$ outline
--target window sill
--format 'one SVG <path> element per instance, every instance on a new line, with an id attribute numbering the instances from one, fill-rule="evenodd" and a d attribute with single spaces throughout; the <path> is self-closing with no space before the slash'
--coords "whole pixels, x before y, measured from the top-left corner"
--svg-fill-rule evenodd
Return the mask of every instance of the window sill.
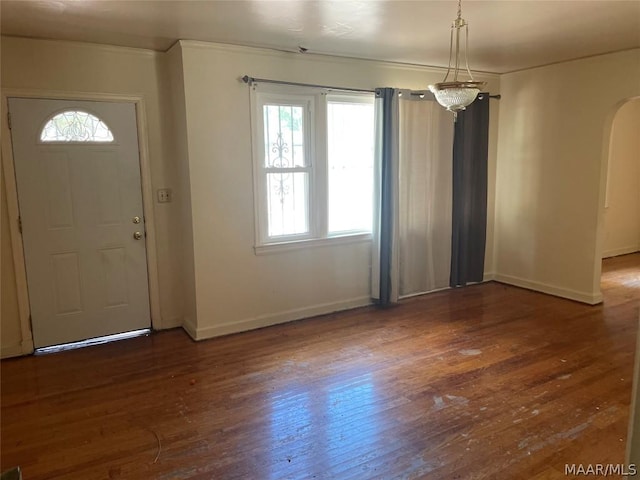
<path id="1" fill-rule="evenodd" d="M 318 247 L 331 246 L 370 242 L 372 238 L 372 233 L 361 233 L 321 238 L 309 239 L 267 244 L 255 246 L 254 249 L 256 255 L 264 255 L 273 254 Z"/>

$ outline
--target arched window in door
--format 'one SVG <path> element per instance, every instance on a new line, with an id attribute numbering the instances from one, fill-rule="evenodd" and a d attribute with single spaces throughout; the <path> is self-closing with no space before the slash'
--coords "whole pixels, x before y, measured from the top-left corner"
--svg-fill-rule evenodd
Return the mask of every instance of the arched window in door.
<path id="1" fill-rule="evenodd" d="M 114 137 L 111 131 L 104 121 L 88 112 L 79 110 L 67 110 L 56 114 L 46 122 L 40 133 L 40 142 L 45 143 L 109 143 L 114 142 Z"/>

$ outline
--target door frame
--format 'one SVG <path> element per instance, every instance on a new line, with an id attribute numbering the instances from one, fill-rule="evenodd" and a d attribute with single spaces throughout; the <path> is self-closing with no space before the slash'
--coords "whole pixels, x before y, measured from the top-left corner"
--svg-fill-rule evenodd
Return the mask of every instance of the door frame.
<path id="1" fill-rule="evenodd" d="M 596 242 L 594 256 L 594 273 L 592 291 L 596 292 L 597 303 L 602 301 L 601 287 L 602 267 L 604 248 L 605 227 L 604 222 L 605 210 L 608 205 L 609 197 L 609 186 L 611 170 L 610 160 L 611 148 L 611 141 L 613 130 L 614 119 L 623 105 L 633 101 L 640 101 L 640 96 L 636 95 L 619 100 L 615 105 L 611 107 L 604 120 L 603 127 L 603 136 L 600 166 L 600 177 L 598 209 L 596 213 L 596 230 L 595 228 Z"/>
<path id="2" fill-rule="evenodd" d="M 19 208 L 11 132 L 8 121 L 8 98 L 23 98 L 80 101 L 98 101 L 135 104 L 143 210 L 146 232 L 145 236 L 151 324 L 153 329 L 161 329 L 160 303 L 156 235 L 153 201 L 153 188 L 151 180 L 151 168 L 149 154 L 145 102 L 142 95 L 131 95 L 78 92 L 69 92 L 29 89 L 2 89 L 0 110 L 2 140 L 1 148 L 4 185 L 6 192 L 10 235 L 15 273 L 19 316 L 22 340 L 19 346 L 10 346 L 1 353 L 11 356 L 29 354 L 34 350 L 25 259 L 21 233 L 19 229 Z"/>

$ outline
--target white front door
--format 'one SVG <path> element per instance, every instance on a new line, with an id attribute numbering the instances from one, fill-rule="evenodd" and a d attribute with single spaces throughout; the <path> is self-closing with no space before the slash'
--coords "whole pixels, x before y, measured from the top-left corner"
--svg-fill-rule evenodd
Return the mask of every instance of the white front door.
<path id="1" fill-rule="evenodd" d="M 37 348 L 150 327 L 148 284 L 135 104 L 123 103 L 10 98 L 11 131 L 34 342 Z"/>

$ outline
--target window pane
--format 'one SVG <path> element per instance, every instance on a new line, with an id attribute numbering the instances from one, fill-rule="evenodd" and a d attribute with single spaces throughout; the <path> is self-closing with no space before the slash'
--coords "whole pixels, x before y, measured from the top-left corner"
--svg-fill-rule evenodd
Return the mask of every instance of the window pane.
<path id="1" fill-rule="evenodd" d="M 41 142 L 113 142 L 114 138 L 111 132 L 104 122 L 95 116 L 83 111 L 65 111 L 56 115 L 47 122 L 41 131 L 40 138 Z"/>
<path id="2" fill-rule="evenodd" d="M 309 233 L 308 204 L 308 172 L 290 172 L 286 173 L 267 173 L 268 214 L 268 237 Z"/>
<path id="3" fill-rule="evenodd" d="M 328 220 L 328 233 L 337 233 L 349 231 L 372 231 L 374 141 L 374 104 L 356 103 L 334 103 L 328 102 L 328 201 L 329 205 Z"/>
<path id="4" fill-rule="evenodd" d="M 306 167 L 304 149 L 303 120 L 303 107 L 286 105 L 264 105 L 264 112 L 265 163 L 265 167 L 277 168 Z"/>

